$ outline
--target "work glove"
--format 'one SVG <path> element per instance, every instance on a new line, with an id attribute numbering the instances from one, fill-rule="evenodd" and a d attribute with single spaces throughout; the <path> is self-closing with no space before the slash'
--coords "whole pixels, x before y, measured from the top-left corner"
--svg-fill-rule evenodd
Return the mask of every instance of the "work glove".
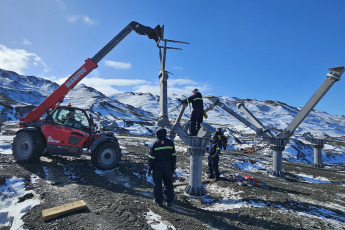
<path id="1" fill-rule="evenodd" d="M 178 99 L 179 100 L 181 104 L 187 105 L 188 104 L 186 100 Z"/>
<path id="2" fill-rule="evenodd" d="M 177 100 L 182 103 L 182 99 L 178 98 Z"/>

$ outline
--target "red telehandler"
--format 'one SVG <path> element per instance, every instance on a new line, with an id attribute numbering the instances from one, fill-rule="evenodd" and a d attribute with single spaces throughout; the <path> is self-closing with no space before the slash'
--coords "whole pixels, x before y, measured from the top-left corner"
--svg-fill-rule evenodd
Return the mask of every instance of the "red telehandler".
<path id="1" fill-rule="evenodd" d="M 147 35 L 150 39 L 154 39 L 157 44 L 162 40 L 163 30 L 160 24 L 153 29 L 133 21 L 130 23 L 107 44 L 93 57 L 86 60 L 84 64 L 74 73 L 59 87 L 37 107 L 20 120 L 19 124 L 21 129 L 17 131 L 13 140 L 12 150 L 13 154 L 17 161 L 24 162 L 38 161 L 39 157 L 47 153 L 56 155 L 81 156 L 84 148 L 91 151 L 91 160 L 93 165 L 100 169 L 105 170 L 114 168 L 118 163 L 121 157 L 121 150 L 117 139 L 112 132 L 108 132 L 100 133 L 96 132 L 92 116 L 88 111 L 70 106 L 62 106 L 60 105 L 67 93 L 94 69 L 98 67 L 97 63 L 106 55 L 133 30 L 137 33 L 143 35 Z M 46 114 L 44 118 L 42 118 Z"/>

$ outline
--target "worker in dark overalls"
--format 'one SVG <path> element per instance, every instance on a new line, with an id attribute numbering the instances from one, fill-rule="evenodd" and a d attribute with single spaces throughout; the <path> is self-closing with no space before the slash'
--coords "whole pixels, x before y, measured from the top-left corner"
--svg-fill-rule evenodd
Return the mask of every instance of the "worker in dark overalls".
<path id="1" fill-rule="evenodd" d="M 209 174 L 208 178 L 215 178 L 215 181 L 218 181 L 220 178 L 220 174 L 218 166 L 219 162 L 219 156 L 221 148 L 217 139 L 215 138 L 211 138 L 209 146 L 208 165 L 209 170 Z"/>
<path id="2" fill-rule="evenodd" d="M 214 139 L 215 137 L 216 139 L 219 143 L 220 148 L 223 148 L 223 150 L 226 150 L 228 139 L 227 141 L 227 137 L 225 137 L 224 133 L 223 133 L 221 128 L 218 128 L 214 135 Z"/>
<path id="3" fill-rule="evenodd" d="M 190 123 L 191 121 L 191 127 L 190 136 L 196 136 L 201 126 L 201 124 L 203 121 L 204 113 L 203 104 L 203 100 L 202 95 L 196 87 L 193 91 L 193 95 L 183 100 L 179 100 L 183 103 L 191 103 L 192 105 L 193 110 L 191 114 Z"/>
<path id="4" fill-rule="evenodd" d="M 152 173 L 154 185 L 154 191 L 155 203 L 160 206 L 163 206 L 164 196 L 168 207 L 171 206 L 174 198 L 173 179 L 172 175 L 175 173 L 176 165 L 176 154 L 174 144 L 171 140 L 166 137 L 167 133 L 166 128 L 158 127 L 156 131 L 157 140 L 154 143 L 150 150 L 148 157 L 148 177 Z M 164 191 L 163 193 L 162 180 L 164 184 Z"/>

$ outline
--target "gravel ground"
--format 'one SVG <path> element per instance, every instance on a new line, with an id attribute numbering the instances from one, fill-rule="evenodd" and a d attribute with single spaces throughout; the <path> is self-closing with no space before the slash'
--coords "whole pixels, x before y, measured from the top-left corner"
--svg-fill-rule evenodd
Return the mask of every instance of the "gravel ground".
<path id="1" fill-rule="evenodd" d="M 103 171 L 95 169 L 91 164 L 89 156 L 84 155 L 80 158 L 49 156 L 42 157 L 38 163 L 25 164 L 17 163 L 11 154 L 0 154 L 0 187 L 4 182 L 6 178 L 24 178 L 26 189 L 34 191 L 34 196 L 29 196 L 25 199 L 39 198 L 41 203 L 27 211 L 23 218 L 25 229 L 83 229 L 87 230 L 102 229 L 155 229 L 154 225 L 146 220 L 150 210 L 161 217 L 164 224 L 174 226 L 166 229 L 306 229 L 345 229 L 345 170 L 343 166 L 335 165 L 324 168 L 317 168 L 300 163 L 283 162 L 283 171 L 287 174 L 284 179 L 270 177 L 267 170 L 260 170 L 256 172 L 249 172 L 241 171 L 235 163 L 249 161 L 253 163 L 259 161 L 270 167 L 271 158 L 258 155 L 245 154 L 237 151 L 226 151 L 221 156 L 220 168 L 222 173 L 220 181 L 205 183 L 208 199 L 198 199 L 185 196 L 183 191 L 184 186 L 175 187 L 176 198 L 173 207 L 169 208 L 156 206 L 153 202 L 153 185 L 146 179 L 147 165 L 147 154 L 149 150 L 146 144 L 154 142 L 154 138 L 146 137 L 119 136 L 119 141 L 124 153 L 119 166 L 115 170 Z M 78 200 L 84 200 L 87 205 L 87 209 L 76 212 L 43 222 L 41 212 L 46 209 Z M 177 167 L 179 172 L 189 172 L 189 156 L 184 150 L 186 146 L 177 141 Z M 297 176 L 302 174 L 329 179 L 329 183 L 308 183 Z M 203 166 L 204 178 L 207 171 L 207 159 L 205 155 Z M 33 174 L 38 176 L 36 183 L 31 183 L 30 179 Z M 182 173 L 177 179 L 182 182 L 188 178 Z M 14 135 L 10 128 L 2 135 Z M 244 175 L 257 179 L 244 179 Z M 8 226 L 0 229 L 10 229 Z M 212 201 L 205 204 L 205 200 Z"/>

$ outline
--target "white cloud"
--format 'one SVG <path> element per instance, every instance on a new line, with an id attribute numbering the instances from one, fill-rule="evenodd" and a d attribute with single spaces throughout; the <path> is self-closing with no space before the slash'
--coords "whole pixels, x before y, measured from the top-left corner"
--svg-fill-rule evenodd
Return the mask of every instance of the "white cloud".
<path id="1" fill-rule="evenodd" d="M 87 16 L 84 16 L 83 19 L 84 22 L 89 25 L 93 25 L 97 22 L 96 21 Z"/>
<path id="2" fill-rule="evenodd" d="M 181 95 L 191 95 L 193 90 L 193 89 L 198 88 L 202 93 L 210 90 L 210 86 L 188 79 L 169 79 L 167 84 L 168 86 L 168 95 L 171 96 L 174 94 Z M 136 86 L 134 88 L 134 92 L 151 93 L 155 95 L 159 95 L 160 93 L 160 83 L 157 81 L 156 85 L 155 85 L 151 83 L 149 85 L 145 84 Z"/>
<path id="3" fill-rule="evenodd" d="M 55 0 L 55 1 L 61 8 L 65 9 L 66 8 L 65 3 L 61 0 Z"/>
<path id="4" fill-rule="evenodd" d="M 32 43 L 28 40 L 25 38 L 24 38 L 22 43 L 25 45 L 31 45 Z"/>
<path id="5" fill-rule="evenodd" d="M 160 95 L 160 83 L 158 79 L 151 81 L 140 79 L 108 79 L 100 77 L 99 71 L 95 68 L 90 75 L 82 80 L 81 83 L 94 88 L 99 91 L 108 96 L 111 96 L 116 93 L 125 92 L 133 92 L 150 93 L 154 95 Z M 181 95 L 191 95 L 194 88 L 198 88 L 205 96 L 205 92 L 210 91 L 210 86 L 200 83 L 194 81 L 189 79 L 168 79 L 168 95 L 171 96 L 174 94 Z M 54 81 L 60 85 L 67 80 L 67 77 L 60 79 Z"/>
<path id="6" fill-rule="evenodd" d="M 145 84 L 147 85 L 142 85 L 134 87 L 133 92 L 150 93 L 154 95 L 160 95 L 160 89 L 159 85 L 149 85 Z"/>
<path id="7" fill-rule="evenodd" d="M 97 77 L 88 77 L 84 79 L 80 82 L 90 87 L 92 87 L 106 95 L 109 96 L 113 95 L 113 94 L 121 92 L 120 89 L 122 87 L 133 87 L 139 85 L 146 85 L 149 83 L 145 80 L 139 79 L 108 79 Z M 67 79 L 67 77 L 65 78 L 59 79 L 55 81 L 56 83 L 60 84 L 64 83 Z"/>
<path id="8" fill-rule="evenodd" d="M 192 95 L 192 93 L 193 89 L 198 88 L 201 92 L 201 93 L 205 92 L 209 90 L 209 88 L 204 85 L 199 85 L 193 86 L 190 85 L 179 88 L 177 87 L 173 87 L 169 85 L 169 80 L 168 83 L 168 95 L 171 96 L 175 94 L 180 95 Z M 153 86 L 155 85 L 141 85 L 139 86 L 135 86 L 133 92 L 152 93 L 150 94 L 156 95 L 160 95 L 160 87 L 159 85 Z"/>
<path id="9" fill-rule="evenodd" d="M 131 63 L 119 62 L 114 61 L 110 60 L 106 60 L 105 63 L 106 66 L 111 67 L 117 69 L 128 69 L 132 67 Z"/>
<path id="10" fill-rule="evenodd" d="M 81 16 L 77 15 L 69 15 L 67 16 L 66 17 L 67 21 L 72 22 L 70 23 L 75 23 L 79 18 Z"/>
<path id="11" fill-rule="evenodd" d="M 197 85 L 198 83 L 194 81 L 193 80 L 180 78 L 181 79 L 170 79 L 169 78 L 168 83 L 170 86 L 187 85 Z"/>
<path id="12" fill-rule="evenodd" d="M 96 21 L 92 19 L 88 16 L 86 15 L 82 16 L 78 15 L 68 15 L 67 17 L 66 15 L 66 20 L 71 23 L 75 23 L 79 21 L 79 19 L 83 22 L 88 25 L 92 25 L 96 24 Z"/>
<path id="13" fill-rule="evenodd" d="M 44 70 L 42 71 L 47 72 L 47 67 L 41 58 L 37 55 L 35 53 L 31 53 L 24 49 L 12 49 L 8 48 L 5 46 L 0 44 L 0 68 L 17 72 L 19 74 L 24 74 L 24 70 L 32 66 L 36 67 L 40 65 L 43 65 Z"/>

